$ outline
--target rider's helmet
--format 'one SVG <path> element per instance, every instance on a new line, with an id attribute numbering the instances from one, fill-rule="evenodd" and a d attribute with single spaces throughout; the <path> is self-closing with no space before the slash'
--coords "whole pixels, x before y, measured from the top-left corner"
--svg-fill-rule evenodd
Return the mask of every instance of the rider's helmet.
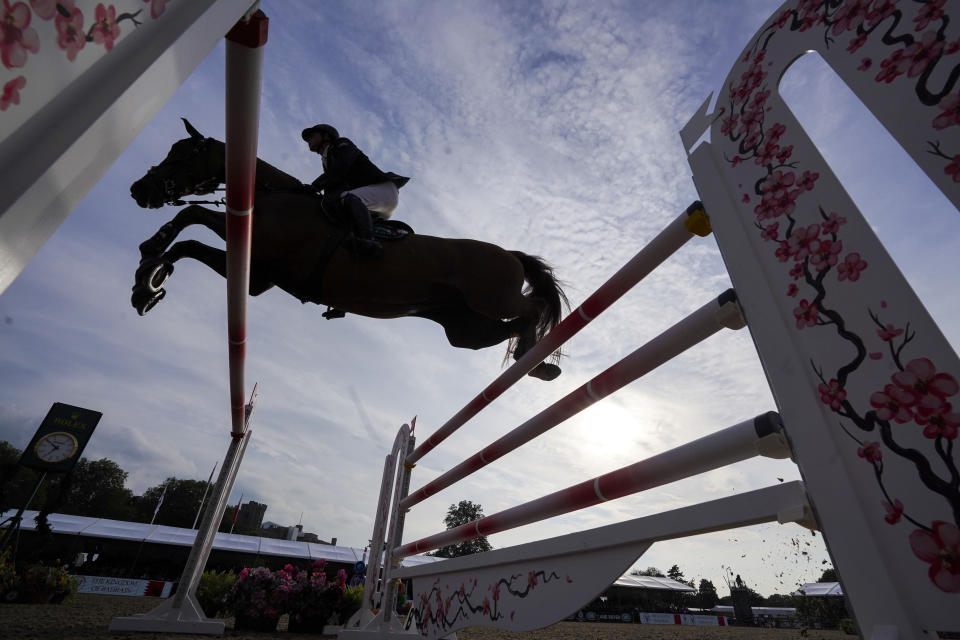
<path id="1" fill-rule="evenodd" d="M 309 141 L 310 136 L 314 133 L 317 132 L 321 133 L 328 137 L 330 137 L 334 140 L 339 139 L 339 134 L 336 128 L 328 124 L 318 124 L 312 127 L 304 129 L 301 134 L 304 141 Z"/>

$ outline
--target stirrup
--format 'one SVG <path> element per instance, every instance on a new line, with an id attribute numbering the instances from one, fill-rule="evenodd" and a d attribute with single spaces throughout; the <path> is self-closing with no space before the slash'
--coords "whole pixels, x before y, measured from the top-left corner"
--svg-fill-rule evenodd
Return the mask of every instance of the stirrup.
<path id="1" fill-rule="evenodd" d="M 328 306 L 326 311 L 322 313 L 322 317 L 328 320 L 336 319 L 345 317 L 346 312 L 335 308 L 331 306 Z"/>

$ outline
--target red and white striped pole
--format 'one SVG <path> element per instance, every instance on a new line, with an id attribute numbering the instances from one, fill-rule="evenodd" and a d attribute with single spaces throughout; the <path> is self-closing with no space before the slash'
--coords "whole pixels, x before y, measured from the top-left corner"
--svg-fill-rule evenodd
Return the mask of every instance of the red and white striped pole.
<path id="1" fill-rule="evenodd" d="M 227 301 L 231 414 L 233 438 L 242 437 L 246 430 L 244 376 L 246 337 L 246 314 L 249 286 L 254 189 L 256 173 L 258 130 L 263 46 L 267 41 L 268 19 L 261 11 L 256 11 L 250 18 L 237 24 L 226 36 L 226 124 L 225 145 L 226 207 Z"/>
<path id="2" fill-rule="evenodd" d="M 500 438 L 488 446 L 406 497 L 399 505 L 400 510 L 407 509 L 514 450 L 678 355 L 724 328 L 739 329 L 745 325 L 732 288 L 636 350 L 583 385 Z"/>
<path id="3" fill-rule="evenodd" d="M 625 265 L 533 347 L 420 445 L 405 461 L 409 464 L 413 464 L 434 448 L 487 406 L 633 287 L 686 243 L 694 235 L 705 236 L 710 233 L 710 227 L 701 203 L 697 201 L 692 204 Z"/>
<path id="4" fill-rule="evenodd" d="M 666 484 L 759 455 L 782 458 L 790 455 L 785 439 L 779 447 L 768 448 L 759 443 L 762 438 L 779 433 L 779 415 L 769 412 L 644 460 L 572 486 L 540 498 L 440 533 L 402 545 L 393 550 L 394 557 L 400 558 L 504 531 Z"/>

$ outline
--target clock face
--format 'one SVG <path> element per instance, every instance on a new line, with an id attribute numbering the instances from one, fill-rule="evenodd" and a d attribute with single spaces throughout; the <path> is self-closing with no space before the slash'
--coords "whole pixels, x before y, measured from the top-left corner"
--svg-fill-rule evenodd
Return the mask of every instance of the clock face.
<path id="1" fill-rule="evenodd" d="M 55 432 L 46 435 L 37 442 L 34 451 L 36 456 L 41 460 L 48 463 L 58 463 L 68 459 L 77 451 L 78 447 L 77 439 L 71 434 L 64 432 Z"/>

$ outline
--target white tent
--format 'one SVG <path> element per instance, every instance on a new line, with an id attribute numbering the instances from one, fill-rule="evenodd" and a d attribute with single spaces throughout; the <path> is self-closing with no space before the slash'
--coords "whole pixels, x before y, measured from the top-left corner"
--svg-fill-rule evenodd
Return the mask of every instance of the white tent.
<path id="1" fill-rule="evenodd" d="M 842 596 L 843 592 L 839 582 L 820 582 L 816 583 L 805 583 L 795 592 L 791 595 L 800 596 Z"/>

